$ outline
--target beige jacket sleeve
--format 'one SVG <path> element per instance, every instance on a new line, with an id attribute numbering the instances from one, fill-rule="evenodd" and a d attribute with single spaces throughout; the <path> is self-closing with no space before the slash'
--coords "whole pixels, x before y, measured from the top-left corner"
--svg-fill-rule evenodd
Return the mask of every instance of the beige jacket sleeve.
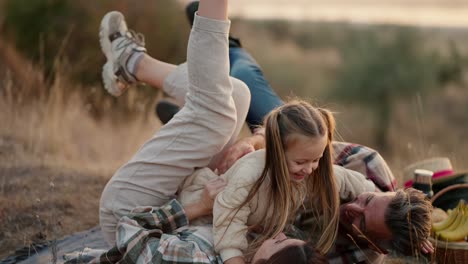
<path id="1" fill-rule="evenodd" d="M 239 256 L 243 256 L 248 246 L 248 242 L 246 236 L 248 229 L 247 223 L 252 211 L 249 203 L 238 210 L 239 206 L 245 201 L 253 185 L 261 174 L 264 163 L 261 158 L 265 151 L 257 151 L 246 156 L 235 163 L 233 167 L 227 171 L 225 175 L 228 183 L 224 190 L 216 198 L 213 209 L 213 230 L 215 249 L 220 255 L 224 262 L 231 258 Z"/>
<path id="2" fill-rule="evenodd" d="M 350 201 L 356 198 L 360 194 L 364 192 L 372 192 L 376 191 L 376 186 L 372 181 L 368 180 L 360 173 L 356 171 L 350 170 L 343 167 L 337 165 L 333 165 L 335 177 L 339 192 L 339 195 L 342 202 Z"/>
<path id="3" fill-rule="evenodd" d="M 218 177 L 211 169 L 205 167 L 200 169 L 195 170 L 193 174 L 186 178 L 181 186 L 179 187 L 177 200 L 184 206 L 192 204 L 199 201 L 201 199 L 203 192 L 205 186 L 209 181 Z"/>

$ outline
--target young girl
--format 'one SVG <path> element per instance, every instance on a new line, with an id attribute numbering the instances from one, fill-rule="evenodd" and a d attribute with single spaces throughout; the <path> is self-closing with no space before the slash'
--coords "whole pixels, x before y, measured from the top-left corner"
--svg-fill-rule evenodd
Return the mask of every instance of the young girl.
<path id="1" fill-rule="evenodd" d="M 315 108 L 303 101 L 292 101 L 274 110 L 266 117 L 265 122 L 266 149 L 257 151 L 247 155 L 241 159 L 223 175 L 228 182 L 227 187 L 217 196 L 213 211 L 214 240 L 216 249 L 226 263 L 242 263 L 250 260 L 253 252 L 269 237 L 273 237 L 282 232 L 286 225 L 291 222 L 304 201 L 310 203 L 306 208 L 316 208 L 317 213 L 322 217 L 321 225 L 317 227 L 320 236 L 315 245 L 320 251 L 325 252 L 330 248 L 336 236 L 338 223 L 339 198 L 333 173 L 331 145 L 335 124 L 332 114 L 325 109 Z M 248 245 L 246 236 L 249 226 L 261 226 L 263 230 L 260 236 Z"/>

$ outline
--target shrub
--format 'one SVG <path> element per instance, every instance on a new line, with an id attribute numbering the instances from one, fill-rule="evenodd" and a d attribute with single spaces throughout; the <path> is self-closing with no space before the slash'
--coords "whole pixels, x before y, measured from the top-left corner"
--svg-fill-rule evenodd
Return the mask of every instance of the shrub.
<path id="1" fill-rule="evenodd" d="M 383 28 L 371 28 L 357 32 L 341 49 L 343 64 L 338 73 L 336 81 L 331 93 L 333 97 L 345 102 L 356 102 L 367 106 L 375 113 L 376 123 L 375 133 L 378 146 L 382 148 L 387 148 L 387 134 L 392 112 L 392 106 L 396 99 L 407 98 L 437 86 L 437 75 L 440 58 L 432 51 L 427 51 L 418 31 L 406 28 L 385 28 L 386 35 L 376 31 Z"/>

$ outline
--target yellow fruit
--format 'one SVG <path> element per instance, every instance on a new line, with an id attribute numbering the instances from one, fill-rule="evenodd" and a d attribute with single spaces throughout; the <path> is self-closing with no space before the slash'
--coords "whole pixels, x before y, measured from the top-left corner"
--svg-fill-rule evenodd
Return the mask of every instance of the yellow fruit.
<path id="1" fill-rule="evenodd" d="M 455 220 L 456 220 L 458 212 L 458 207 L 452 211 L 444 221 L 438 223 L 434 223 L 433 225 L 433 229 L 435 232 L 439 232 L 445 229 L 451 225 L 452 225 Z"/>
<path id="2" fill-rule="evenodd" d="M 462 220 L 463 219 L 459 219 L 459 214 L 464 214 L 465 208 L 465 201 L 461 199 L 456 208 L 451 211 L 448 216 L 447 219 L 441 222 L 437 223 L 433 223 L 433 231 L 437 233 L 441 233 L 439 232 L 444 231 L 447 229 L 453 230 L 458 227 L 458 226 Z"/>
<path id="3" fill-rule="evenodd" d="M 454 230 L 450 231 L 442 231 L 440 234 L 440 239 L 446 241 L 459 241 L 464 240 L 467 235 L 468 237 L 468 215 L 463 215 L 463 220 L 459 226 Z"/>
<path id="4" fill-rule="evenodd" d="M 458 211 L 457 216 L 454 222 L 448 227 L 442 230 L 443 231 L 452 231 L 457 229 L 464 220 L 464 212 L 462 211 Z"/>

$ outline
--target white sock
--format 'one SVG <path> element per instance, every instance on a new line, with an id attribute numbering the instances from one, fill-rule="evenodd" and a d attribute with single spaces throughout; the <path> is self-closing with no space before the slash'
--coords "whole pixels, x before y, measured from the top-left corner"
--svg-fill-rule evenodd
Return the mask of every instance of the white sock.
<path id="1" fill-rule="evenodd" d="M 136 68 L 138 64 L 143 57 L 143 55 L 146 53 L 139 51 L 137 51 L 132 54 L 128 60 L 126 66 L 128 72 L 135 76 Z"/>

